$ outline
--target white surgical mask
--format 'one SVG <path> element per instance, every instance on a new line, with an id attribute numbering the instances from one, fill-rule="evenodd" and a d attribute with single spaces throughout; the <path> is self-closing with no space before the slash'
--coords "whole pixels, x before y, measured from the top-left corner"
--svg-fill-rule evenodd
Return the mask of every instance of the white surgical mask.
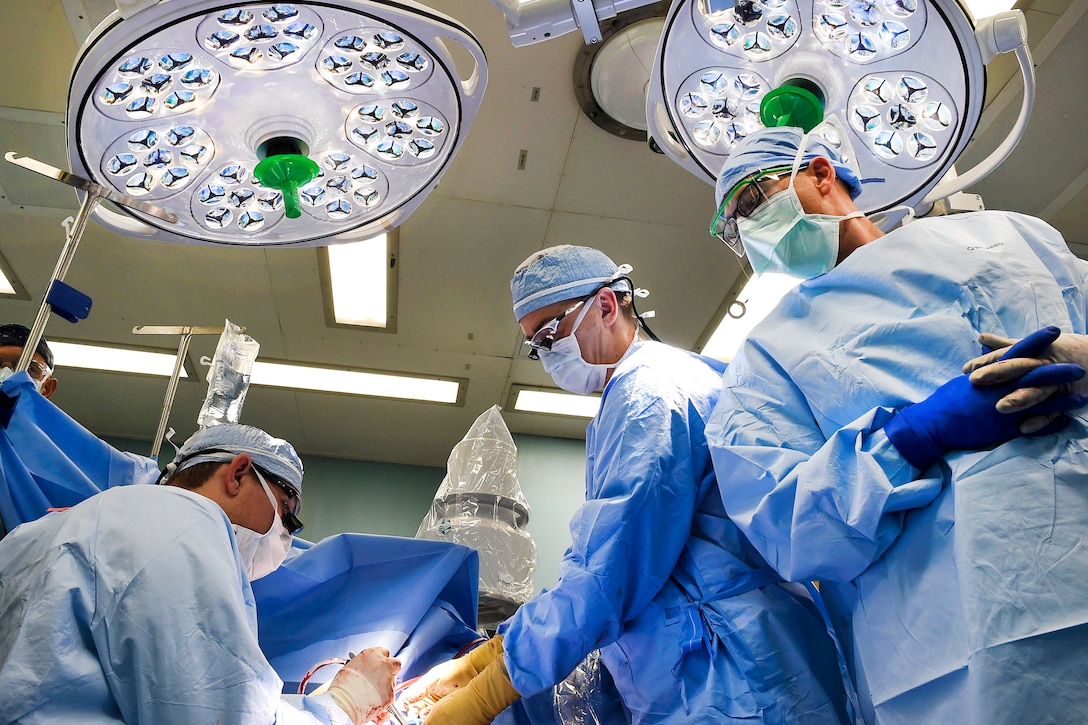
<path id="1" fill-rule="evenodd" d="M 559 387 L 569 392 L 584 395 L 602 389 L 605 384 L 608 370 L 616 364 L 592 364 L 585 361 L 581 353 L 580 347 L 575 333 L 591 306 L 597 302 L 595 297 L 589 304 L 585 304 L 577 317 L 570 333 L 565 337 L 554 342 L 550 350 L 539 350 L 540 360 L 545 370 Z"/>
<path id="2" fill-rule="evenodd" d="M 739 218 L 737 224 L 743 246 L 755 273 L 776 272 L 803 279 L 810 279 L 826 273 L 834 267 L 838 258 L 840 222 L 865 215 L 862 211 L 856 211 L 844 216 L 805 213 L 794 186 L 808 136 L 802 138 L 787 189 L 774 195 L 760 206 L 751 216 Z"/>
<path id="3" fill-rule="evenodd" d="M 276 499 L 263 476 L 257 469 L 253 467 L 253 471 L 260 482 L 273 508 L 273 521 L 269 530 L 262 534 L 236 524 L 232 525 L 240 554 L 248 576 L 251 581 L 264 577 L 275 570 L 283 563 L 292 545 L 292 536 L 283 525 Z"/>
<path id="4" fill-rule="evenodd" d="M 7 367 L 0 367 L 0 383 L 4 382 L 14 374 L 14 370 Z M 31 380 L 36 390 L 40 393 L 45 382 L 48 376 L 42 378 L 42 380 L 38 380 L 32 377 Z"/>

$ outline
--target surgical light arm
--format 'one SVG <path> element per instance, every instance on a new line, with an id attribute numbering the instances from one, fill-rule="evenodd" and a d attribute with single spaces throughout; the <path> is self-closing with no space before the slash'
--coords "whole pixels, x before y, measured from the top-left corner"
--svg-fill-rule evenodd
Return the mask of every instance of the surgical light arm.
<path id="1" fill-rule="evenodd" d="M 919 203 L 920 211 L 927 211 L 932 204 L 962 191 L 985 177 L 1007 158 L 1024 134 L 1030 117 L 1035 95 L 1035 73 L 1030 51 L 1027 42 L 1027 28 L 1024 14 L 1018 9 L 981 19 L 974 30 L 986 64 L 998 54 L 1012 52 L 1016 54 L 1024 80 L 1024 95 L 1020 113 L 1013 128 L 1001 144 L 982 162 L 960 175 L 943 181 L 931 190 Z"/>
<path id="2" fill-rule="evenodd" d="M 652 4 L 658 0 L 492 0 L 493 4 L 501 10 L 506 17 L 509 35 L 513 46 L 522 47 L 540 42 L 581 29 L 585 43 L 590 46 L 601 42 L 602 36 L 600 21 L 615 17 L 619 13 Z M 715 0 L 719 3 L 724 2 L 731 6 L 731 0 Z"/>
<path id="3" fill-rule="evenodd" d="M 522 47 L 540 42 L 581 29 L 586 46 L 593 45 L 602 41 L 600 21 L 614 18 L 617 14 L 653 4 L 660 0 L 492 0 L 493 4 L 501 10 L 506 18 L 510 38 L 514 47 Z M 723 12 L 733 7 L 736 0 L 700 0 L 709 12 Z"/>

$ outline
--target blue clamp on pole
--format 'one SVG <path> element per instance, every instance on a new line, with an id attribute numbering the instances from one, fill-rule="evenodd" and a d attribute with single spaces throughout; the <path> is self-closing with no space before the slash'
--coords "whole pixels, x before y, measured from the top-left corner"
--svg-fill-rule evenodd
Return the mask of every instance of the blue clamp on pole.
<path id="1" fill-rule="evenodd" d="M 46 297 L 46 301 L 50 304 L 54 313 L 71 323 L 75 323 L 88 317 L 92 304 L 92 299 L 88 296 L 60 280 L 56 279 L 52 283 Z"/>

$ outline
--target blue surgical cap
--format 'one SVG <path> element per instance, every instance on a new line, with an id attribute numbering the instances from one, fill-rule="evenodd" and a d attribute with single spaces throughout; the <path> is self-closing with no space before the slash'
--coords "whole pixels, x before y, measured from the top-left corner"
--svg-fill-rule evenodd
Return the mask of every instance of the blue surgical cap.
<path id="1" fill-rule="evenodd" d="M 169 477 L 198 463 L 211 462 L 229 462 L 235 455 L 247 453 L 257 467 L 293 486 L 300 494 L 303 475 L 303 465 L 294 448 L 285 440 L 273 437 L 259 428 L 238 424 L 222 424 L 200 429 L 181 446 L 173 462 L 168 465 L 165 474 Z"/>
<path id="2" fill-rule="evenodd" d="M 518 266 L 510 283 L 515 318 L 519 321 L 527 315 L 539 309 L 558 302 L 584 297 L 619 277 L 622 273 L 619 267 L 604 253 L 594 248 L 568 245 L 558 245 L 536 252 Z M 622 284 L 629 292 L 630 286 L 623 280 Z"/>
<path id="3" fill-rule="evenodd" d="M 738 142 L 727 158 L 717 180 L 715 191 L 716 207 L 720 207 L 722 201 L 735 186 L 753 174 L 775 168 L 792 167 L 797 155 L 799 145 L 805 132 L 799 127 L 771 127 L 761 129 L 746 136 Z M 852 199 L 856 198 L 863 190 L 855 171 L 846 164 L 840 153 L 834 150 L 823 137 L 813 134 L 808 137 L 801 165 L 802 169 L 815 158 L 822 156 L 831 161 L 838 177 L 848 185 Z"/>

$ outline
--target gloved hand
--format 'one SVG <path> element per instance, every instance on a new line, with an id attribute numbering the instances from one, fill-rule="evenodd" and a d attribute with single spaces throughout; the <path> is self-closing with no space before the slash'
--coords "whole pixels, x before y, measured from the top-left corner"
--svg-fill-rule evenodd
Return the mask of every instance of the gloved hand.
<path id="1" fill-rule="evenodd" d="M 520 698 L 520 694 L 512 685 L 502 656 L 495 659 L 465 686 L 445 698 L 434 707 L 424 721 L 422 725 L 488 725 L 504 710 Z"/>
<path id="2" fill-rule="evenodd" d="M 1043 328 L 1021 340 L 984 333 L 980 336 L 980 342 L 993 351 L 973 359 L 964 365 L 963 372 L 970 373 L 970 381 L 977 385 L 990 385 L 1006 382 L 1017 378 L 1030 370 L 1048 363 L 1075 363 L 1088 369 L 1088 336 L 1061 332 L 1055 326 Z M 1004 413 L 1016 412 L 1041 402 L 1058 390 L 1057 386 L 1021 387 L 998 401 L 997 409 Z M 1084 394 L 1088 394 L 1088 378 L 1063 386 L 1062 391 Z"/>
<path id="3" fill-rule="evenodd" d="M 464 656 L 436 665 L 405 689 L 400 698 L 400 703 L 425 713 L 434 703 L 458 689 L 464 687 L 494 660 L 503 654 L 502 635 L 496 635 Z"/>
<path id="4" fill-rule="evenodd" d="M 997 411 L 996 404 L 1002 398 L 1019 388 L 1065 384 L 1084 378 L 1085 370 L 1079 364 L 1045 364 L 1036 368 L 1014 381 L 988 386 L 974 386 L 967 375 L 955 378 L 940 387 L 925 400 L 901 409 L 883 428 L 895 447 L 912 466 L 924 470 L 949 450 L 985 448 L 1005 442 L 1021 435 L 1020 425 L 1024 417 L 1064 412 L 1088 404 L 1088 396 L 1060 392 L 1046 400 L 1016 414 L 1004 414 Z M 1056 432 L 1069 423 L 1068 419 L 1063 416 L 1034 433 L 1040 435 Z"/>
<path id="5" fill-rule="evenodd" d="M 401 669 L 399 660 L 389 657 L 389 650 L 383 647 L 373 647 L 363 651 L 348 662 L 334 677 L 327 691 L 337 705 L 344 710 L 355 725 L 362 725 L 370 721 L 381 722 L 388 716 L 387 707 L 394 702 L 394 679 Z"/>

